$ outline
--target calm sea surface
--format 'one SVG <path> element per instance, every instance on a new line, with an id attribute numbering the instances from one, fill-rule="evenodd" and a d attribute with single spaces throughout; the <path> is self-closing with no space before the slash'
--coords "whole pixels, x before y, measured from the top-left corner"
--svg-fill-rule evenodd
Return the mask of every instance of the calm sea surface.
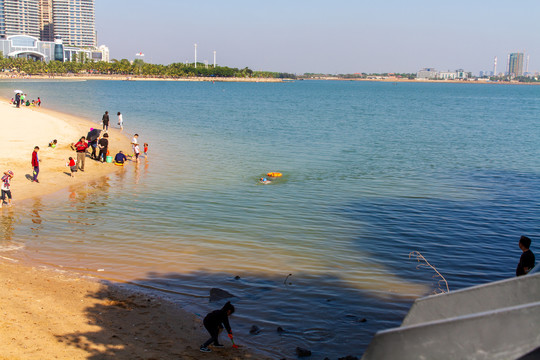
<path id="1" fill-rule="evenodd" d="M 132 163 L 108 177 L 46 197 L 19 202 L 13 210 L 0 213 L 1 255 L 114 280 L 128 281 L 148 287 L 151 291 L 170 297 L 190 311 L 203 315 L 223 303 L 208 303 L 209 288 L 218 287 L 233 293 L 237 312 L 231 321 L 238 341 L 263 350 L 274 357 L 293 357 L 296 346 L 312 349 L 315 358 L 361 355 L 376 331 L 399 325 L 415 297 L 433 292 L 438 285 L 429 269 L 416 269 L 417 262 L 408 258 L 409 252 L 418 250 L 447 278 L 451 290 L 513 276 L 520 253 L 517 243 L 521 233 L 533 238 L 533 252 L 540 242 L 540 86 L 297 81 L 291 83 L 131 82 L 113 81 L 55 82 L 0 82 L 1 96 L 10 97 L 14 89 L 22 88 L 32 98 L 41 97 L 45 106 L 98 121 L 105 110 L 123 113 L 127 134 L 140 133 L 140 142 L 149 142 L 149 158 L 138 166 Z M 269 185 L 258 184 L 258 178 L 270 171 L 282 172 L 283 177 Z M 248 334 L 252 324 L 263 330 L 257 335 Z"/>

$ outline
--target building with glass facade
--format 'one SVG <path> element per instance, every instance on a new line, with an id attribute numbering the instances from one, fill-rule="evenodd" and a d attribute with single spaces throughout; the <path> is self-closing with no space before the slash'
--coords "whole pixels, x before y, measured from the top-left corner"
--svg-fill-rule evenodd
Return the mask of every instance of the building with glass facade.
<path id="1" fill-rule="evenodd" d="M 40 14 L 40 5 L 39 0 L 0 0 L 0 38 L 4 38 L 8 36 L 23 34 L 32 36 L 38 38 L 40 37 L 40 28 L 39 24 Z"/>
<path id="2" fill-rule="evenodd" d="M 96 47 L 95 17 L 94 0 L 52 0 L 52 18 L 55 37 L 61 37 L 65 45 L 80 47 Z"/>
<path id="3" fill-rule="evenodd" d="M 515 77 L 518 76 L 522 76 L 523 74 L 523 70 L 524 54 L 522 53 L 511 53 L 510 55 L 509 53 L 508 64 L 508 75 Z"/>
<path id="4" fill-rule="evenodd" d="M 41 5 L 40 14 L 40 39 L 43 41 L 54 41 L 54 33 L 52 11 L 52 4 L 53 0 L 40 0 L 40 7 Z"/>
<path id="5" fill-rule="evenodd" d="M 0 52 L 7 57 L 17 57 L 45 61 L 77 61 L 81 59 L 81 54 L 87 59 L 97 61 L 109 61 L 109 51 L 106 46 L 102 46 L 98 49 L 73 47 L 63 44 L 62 39 L 57 39 L 53 42 L 49 41 L 42 41 L 35 37 L 24 35 L 14 35 L 0 40 Z"/>
<path id="6" fill-rule="evenodd" d="M 49 61 L 53 60 L 64 61 L 70 61 L 81 58 L 79 54 L 83 53 L 86 58 L 98 61 L 109 61 L 109 49 L 105 46 L 97 47 L 97 38 L 95 28 L 95 19 L 94 0 L 0 0 L 0 50 L 4 56 L 32 58 L 38 60 Z"/>

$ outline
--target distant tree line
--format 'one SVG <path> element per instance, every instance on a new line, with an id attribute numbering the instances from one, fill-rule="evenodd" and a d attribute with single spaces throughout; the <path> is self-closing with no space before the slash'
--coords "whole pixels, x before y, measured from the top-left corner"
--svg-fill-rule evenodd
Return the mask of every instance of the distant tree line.
<path id="1" fill-rule="evenodd" d="M 208 77 L 269 78 L 297 78 L 294 74 L 264 71 L 253 71 L 247 67 L 242 69 L 219 66 L 214 67 L 198 63 L 196 68 L 194 64 L 175 63 L 167 65 L 145 63 L 142 59 L 137 59 L 132 62 L 126 59 L 118 60 L 114 59 L 110 62 L 97 61 L 92 61 L 86 58 L 81 53 L 79 58 L 66 62 L 53 61 L 47 62 L 21 58 L 13 58 L 3 57 L 0 53 L 0 70 L 35 75 L 94 74 L 136 76 L 159 78 Z"/>

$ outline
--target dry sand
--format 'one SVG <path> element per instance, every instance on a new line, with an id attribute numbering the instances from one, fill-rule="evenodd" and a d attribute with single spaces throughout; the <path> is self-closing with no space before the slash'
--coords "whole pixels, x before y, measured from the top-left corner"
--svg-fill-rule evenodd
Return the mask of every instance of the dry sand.
<path id="1" fill-rule="evenodd" d="M 211 353 L 201 353 L 197 347 L 208 337 L 199 318 L 162 299 L 150 297 L 144 294 L 125 291 L 116 285 L 81 277 L 76 274 L 18 264 L 17 261 L 0 256 L 0 347 L 0 359 L 238 359 L 261 359 L 265 357 L 251 354 L 246 348 L 233 349 L 228 345 Z M 120 169 L 112 164 L 101 164 L 87 158 L 84 173 L 78 172 L 75 178 L 70 178 L 69 169 L 65 164 L 68 157 L 76 155 L 68 144 L 76 141 L 95 125 L 85 120 L 40 108 L 16 108 L 3 98 L 0 102 L 0 124 L 3 130 L 0 134 L 0 172 L 10 169 L 15 173 L 12 183 L 14 209 L 18 201 L 25 198 L 44 195 L 74 184 L 81 184 Z M 112 130 L 109 137 L 111 153 L 115 154 L 118 149 L 130 151 L 130 139 L 118 130 Z M 41 160 L 39 179 L 39 184 L 31 182 L 31 153 L 37 144 L 41 149 L 39 156 Z M 56 149 L 48 148 L 48 142 L 57 138 L 59 145 Z M 1 211 L 10 211 L 4 207 Z M 228 340 L 222 335 L 223 341 Z"/>

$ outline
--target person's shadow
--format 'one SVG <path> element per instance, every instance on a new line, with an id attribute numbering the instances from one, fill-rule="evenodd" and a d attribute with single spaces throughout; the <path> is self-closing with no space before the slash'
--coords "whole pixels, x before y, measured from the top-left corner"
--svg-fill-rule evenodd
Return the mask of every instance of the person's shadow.
<path id="1" fill-rule="evenodd" d="M 34 180 L 33 179 L 33 175 L 29 174 L 25 174 L 25 178 L 30 181 Z"/>

